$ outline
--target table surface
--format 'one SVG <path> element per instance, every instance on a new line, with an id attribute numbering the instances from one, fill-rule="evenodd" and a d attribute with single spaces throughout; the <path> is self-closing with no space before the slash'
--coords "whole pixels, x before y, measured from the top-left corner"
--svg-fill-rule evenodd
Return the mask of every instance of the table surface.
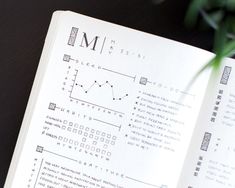
<path id="1" fill-rule="evenodd" d="M 113 1 L 107 0 L 48 0 L 44 1 L 28 0 L 0 0 L 0 111 L 0 187 L 3 187 L 19 131 L 29 95 L 38 64 L 51 16 L 55 10 L 71 10 L 83 14 L 111 22 L 150 33 L 175 40 L 202 48 L 210 50 L 213 36 L 211 32 L 206 32 L 202 30 L 189 30 L 185 28 L 183 21 L 189 0 L 180 0 L 176 1 L 166 0 L 161 4 L 157 4 L 158 0 L 117 0 Z"/>

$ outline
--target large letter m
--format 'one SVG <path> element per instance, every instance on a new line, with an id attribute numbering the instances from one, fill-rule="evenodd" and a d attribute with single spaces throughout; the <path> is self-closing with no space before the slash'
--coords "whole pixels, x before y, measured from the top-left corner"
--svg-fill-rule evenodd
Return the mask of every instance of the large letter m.
<path id="1" fill-rule="evenodd" d="M 88 35 L 84 32 L 83 31 L 83 36 L 81 42 L 80 47 L 84 47 L 89 48 L 87 47 L 91 46 L 91 50 L 94 50 L 95 52 L 95 46 L 96 48 L 97 41 L 99 37 L 97 36 L 96 35 L 94 39 L 89 42 L 87 36 Z M 84 45 L 85 42 L 85 47 Z"/>

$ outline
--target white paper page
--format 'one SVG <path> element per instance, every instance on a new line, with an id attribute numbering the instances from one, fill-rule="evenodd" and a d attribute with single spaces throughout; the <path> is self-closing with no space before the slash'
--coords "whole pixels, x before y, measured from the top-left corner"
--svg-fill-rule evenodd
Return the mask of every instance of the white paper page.
<path id="1" fill-rule="evenodd" d="M 179 188 L 235 188 L 235 83 L 235 67 L 234 65 L 235 61 L 231 59 L 227 59 L 220 68 L 216 70 L 211 78 L 204 104 L 202 108 L 201 113 L 197 127 L 195 131 L 192 143 L 190 147 L 189 153 L 182 176 Z"/>
<path id="2" fill-rule="evenodd" d="M 26 187 L 31 188 L 54 187 L 58 188 L 67 187 L 78 187 L 91 188 L 96 187 L 111 188 L 175 188 L 178 180 L 203 96 L 209 76 L 209 72 L 202 75 L 188 91 L 184 91 L 193 75 L 211 58 L 212 54 L 202 50 L 158 37 L 68 12 L 61 14 L 54 44 L 42 83 L 31 120 L 27 136 L 19 159 L 14 162 L 18 163 L 13 179 L 11 188 Z M 179 97 L 184 99 L 179 101 Z"/>

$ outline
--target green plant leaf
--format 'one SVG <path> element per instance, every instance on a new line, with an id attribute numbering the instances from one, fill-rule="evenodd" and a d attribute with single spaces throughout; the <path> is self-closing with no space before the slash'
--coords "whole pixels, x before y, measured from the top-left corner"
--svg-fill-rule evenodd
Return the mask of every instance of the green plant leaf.
<path id="1" fill-rule="evenodd" d="M 207 2 L 207 7 L 208 9 L 215 8 L 221 8 L 226 6 L 227 1 L 225 0 L 207 0 L 208 4 Z"/>
<path id="2" fill-rule="evenodd" d="M 227 43 L 224 47 L 223 52 L 223 56 L 226 57 L 230 57 L 234 55 L 235 55 L 235 39 L 233 40 L 232 40 L 228 42 Z"/>
<path id="3" fill-rule="evenodd" d="M 226 38 L 227 32 L 226 24 L 224 23 L 222 23 L 222 25 L 221 23 L 215 33 L 214 44 L 214 51 L 216 54 L 216 60 L 222 59 L 223 57 L 223 51 L 225 44 L 227 40 Z"/>
<path id="4" fill-rule="evenodd" d="M 231 11 L 235 11 L 235 0 L 226 0 L 226 8 Z"/>
<path id="5" fill-rule="evenodd" d="M 199 11 L 202 7 L 206 4 L 207 0 L 193 0 L 190 5 L 186 14 L 185 20 L 185 24 L 190 27 L 193 27 L 196 23 L 198 17 Z"/>
<path id="6" fill-rule="evenodd" d="M 208 26 L 214 28 L 212 29 L 217 29 L 218 27 L 218 23 L 222 21 L 220 20 L 222 20 L 224 16 L 224 12 L 221 10 L 216 11 L 209 14 L 207 13 L 203 10 L 200 11 L 200 12 L 203 17 L 205 22 Z"/>
<path id="7" fill-rule="evenodd" d="M 196 79 L 203 71 L 209 67 L 211 67 L 216 70 L 220 65 L 224 57 L 230 57 L 235 55 L 235 0 L 193 0 L 190 5 L 186 14 L 185 23 L 186 25 L 191 27 L 195 25 L 198 19 L 198 14 L 200 13 L 207 24 L 211 27 L 215 29 L 214 46 L 213 50 L 216 55 L 205 65 L 194 75 L 188 85 L 187 90 L 191 86 Z"/>

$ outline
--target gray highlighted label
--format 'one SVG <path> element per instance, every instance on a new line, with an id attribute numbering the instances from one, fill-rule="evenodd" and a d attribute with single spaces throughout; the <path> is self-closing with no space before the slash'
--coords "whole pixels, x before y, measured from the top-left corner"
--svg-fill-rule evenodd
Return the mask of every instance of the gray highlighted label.
<path id="1" fill-rule="evenodd" d="M 201 146 L 201 148 L 200 149 L 204 151 L 207 151 L 209 146 L 212 134 L 207 132 L 205 132 Z"/>
<path id="2" fill-rule="evenodd" d="M 78 28 L 74 27 L 72 27 L 69 38 L 68 43 L 68 45 L 74 46 L 76 39 L 78 31 Z"/>
<path id="3" fill-rule="evenodd" d="M 228 81 L 232 68 L 233 67 L 225 66 L 224 69 L 220 82 L 222 84 L 227 85 Z"/>

